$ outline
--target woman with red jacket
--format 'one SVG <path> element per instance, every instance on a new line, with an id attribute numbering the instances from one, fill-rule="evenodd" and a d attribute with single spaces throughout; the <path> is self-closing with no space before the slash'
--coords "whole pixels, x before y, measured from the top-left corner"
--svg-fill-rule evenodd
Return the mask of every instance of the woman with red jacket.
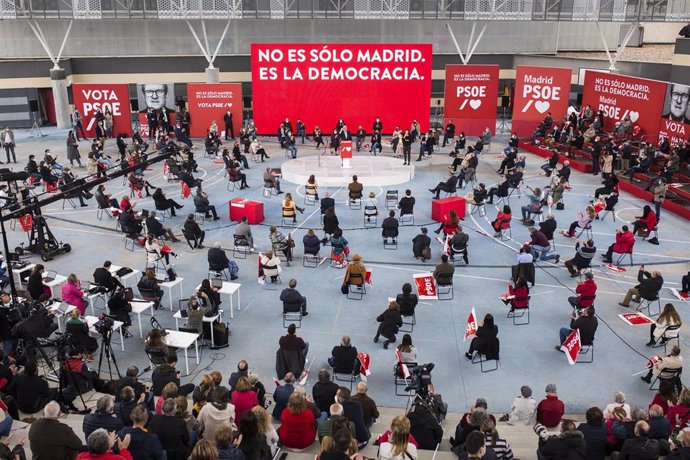
<path id="1" fill-rule="evenodd" d="M 677 427 L 684 428 L 690 420 L 690 390 L 686 388 L 681 391 L 678 401 L 678 404 L 669 408 L 667 415 L 668 419 L 670 422 L 672 432 Z"/>
<path id="2" fill-rule="evenodd" d="M 511 281 L 507 281 L 508 285 L 508 298 L 501 299 L 506 305 L 510 303 L 511 307 L 510 310 L 511 314 L 515 309 L 528 308 L 529 306 L 529 289 L 526 281 L 521 278 L 518 278 L 513 287 Z"/>
<path id="3" fill-rule="evenodd" d="M 253 407 L 258 405 L 258 399 L 256 394 L 248 377 L 242 375 L 238 380 L 232 393 L 231 402 L 235 407 L 235 418 L 239 419 L 244 411 L 251 410 Z"/>
<path id="4" fill-rule="evenodd" d="M 453 235 L 457 233 L 459 224 L 459 218 L 454 210 L 450 210 L 449 215 L 444 215 L 443 221 L 437 230 L 433 231 L 438 234 L 443 230 L 444 236 Z"/>
<path id="5" fill-rule="evenodd" d="M 649 205 L 644 205 L 643 212 L 642 216 L 636 216 L 637 220 L 633 222 L 633 234 L 638 234 L 639 229 L 646 229 L 649 233 L 656 227 L 657 221 L 656 215 Z"/>
<path id="6" fill-rule="evenodd" d="M 279 438 L 282 445 L 289 448 L 304 449 L 308 447 L 314 443 L 316 435 L 316 422 L 313 412 L 308 409 L 307 402 L 304 396 L 300 393 L 295 392 L 290 395 L 288 402 L 288 406 L 282 411 L 281 418 L 282 424 L 278 430 Z"/>
<path id="7" fill-rule="evenodd" d="M 511 224 L 512 216 L 512 212 L 510 206 L 504 205 L 502 212 L 496 205 L 496 209 L 498 213 L 496 219 L 492 222 L 492 226 L 495 232 L 494 237 L 501 237 L 501 231 L 505 229 L 509 229 Z"/>

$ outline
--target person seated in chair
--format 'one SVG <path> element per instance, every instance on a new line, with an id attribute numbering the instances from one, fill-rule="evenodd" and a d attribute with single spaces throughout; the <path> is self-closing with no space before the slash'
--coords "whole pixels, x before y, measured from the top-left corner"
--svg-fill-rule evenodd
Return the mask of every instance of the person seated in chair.
<path id="1" fill-rule="evenodd" d="M 383 220 L 382 225 L 382 236 L 386 241 L 388 238 L 392 238 L 394 242 L 398 236 L 399 232 L 399 224 L 398 219 L 395 218 L 395 213 L 394 209 L 389 211 L 389 216 Z"/>
<path id="2" fill-rule="evenodd" d="M 449 215 L 444 215 L 443 220 L 441 224 L 438 229 L 433 232 L 438 234 L 442 231 L 446 237 L 453 234 L 457 233 L 459 225 L 459 219 L 455 211 L 456 210 L 450 210 Z"/>
<path id="3" fill-rule="evenodd" d="M 401 315 L 404 317 L 414 316 L 416 307 L 418 303 L 418 297 L 416 294 L 412 294 L 412 287 L 410 283 L 405 283 L 402 287 L 402 293 L 396 296 L 396 301 L 399 307 Z"/>
<path id="4" fill-rule="evenodd" d="M 116 289 L 120 289 L 124 288 L 121 282 L 110 272 L 110 268 L 112 264 L 110 261 L 105 261 L 102 267 L 98 267 L 93 273 L 94 284 L 101 288 L 106 292 L 112 295 Z"/>
<path id="5" fill-rule="evenodd" d="M 239 245 L 245 244 L 254 249 L 254 244 L 253 237 L 250 225 L 248 224 L 248 220 L 246 216 L 242 216 L 240 223 L 235 227 L 234 234 L 238 239 L 237 240 Z"/>
<path id="6" fill-rule="evenodd" d="M 457 183 L 458 179 L 456 175 L 451 174 L 444 182 L 439 182 L 436 187 L 432 189 L 427 189 L 434 194 L 434 199 L 439 199 L 441 191 L 448 193 L 455 193 L 457 189 Z"/>
<path id="7" fill-rule="evenodd" d="M 506 176 L 503 180 L 494 187 L 490 188 L 487 195 L 488 199 L 488 204 L 493 204 L 493 199 L 495 195 L 500 198 L 506 198 L 509 194 L 509 190 L 511 183 Z"/>
<path id="8" fill-rule="evenodd" d="M 129 187 L 136 191 L 141 199 L 141 191 L 145 189 L 146 196 L 150 198 L 151 194 L 149 191 L 149 188 L 155 188 L 141 175 L 136 175 L 135 172 L 131 172 L 128 176 Z"/>
<path id="9" fill-rule="evenodd" d="M 206 232 L 202 230 L 195 220 L 195 214 L 189 214 L 184 224 L 183 229 L 184 234 L 187 239 L 196 241 L 194 248 L 196 249 L 200 249 L 204 248 L 203 244 Z"/>
<path id="10" fill-rule="evenodd" d="M 126 206 L 122 213 L 118 216 L 118 221 L 123 231 L 126 235 L 134 235 L 139 236 L 143 229 L 142 225 L 141 220 L 136 217 L 134 212 L 131 208 L 131 206 Z"/>
<path id="11" fill-rule="evenodd" d="M 606 253 L 603 257 L 603 263 L 613 263 L 612 258 L 613 253 L 622 254 L 631 254 L 633 250 L 635 239 L 634 235 L 629 229 L 627 225 L 623 225 L 620 230 L 616 230 L 615 238 L 616 242 L 614 244 L 610 245 Z"/>
<path id="12" fill-rule="evenodd" d="M 636 219 L 633 223 L 633 228 L 632 233 L 637 235 L 648 234 L 657 227 L 657 220 L 656 215 L 649 205 L 644 205 L 642 216 L 635 216 Z"/>
<path id="13" fill-rule="evenodd" d="M 568 297 L 568 301 L 573 308 L 587 308 L 593 305 L 597 290 L 597 286 L 594 280 L 593 273 L 587 272 L 585 275 L 585 282 L 577 280 L 577 286 L 575 291 L 577 296 Z"/>
<path id="14" fill-rule="evenodd" d="M 398 204 L 398 209 L 400 209 L 400 213 L 401 217 L 404 215 L 413 215 L 413 211 L 416 200 L 412 195 L 412 191 L 408 188 L 405 192 L 405 196 L 401 198 Z"/>
<path id="15" fill-rule="evenodd" d="M 505 305 L 511 304 L 510 312 L 513 313 L 516 309 L 520 309 L 529 307 L 529 288 L 527 282 L 521 278 L 518 278 L 515 282 L 514 287 L 512 281 L 507 281 L 508 287 L 508 295 L 514 298 L 503 298 L 502 301 Z"/>
<path id="16" fill-rule="evenodd" d="M 153 268 L 147 268 L 137 285 L 140 291 L 141 295 L 145 298 L 154 299 L 160 302 L 164 294 L 163 290 L 160 287 Z"/>
<path id="17" fill-rule="evenodd" d="M 495 232 L 494 237 L 500 237 L 502 233 L 502 230 L 510 229 L 510 226 L 512 218 L 512 211 L 509 205 L 504 205 L 502 211 L 496 205 L 497 216 L 495 220 L 491 224 Z"/>
<path id="18" fill-rule="evenodd" d="M 215 241 L 212 248 L 208 249 L 207 258 L 209 266 L 209 271 L 222 272 L 227 269 L 229 270 L 230 266 L 230 261 L 225 252 L 221 247 L 221 243 L 219 241 Z M 237 278 L 237 276 L 231 277 L 233 280 Z"/>
<path id="19" fill-rule="evenodd" d="M 560 345 L 555 346 L 555 350 L 563 352 L 561 348 L 568 337 L 574 330 L 578 330 L 580 335 L 580 341 L 582 346 L 592 346 L 593 344 L 595 333 L 598 326 L 598 320 L 595 315 L 595 310 L 593 306 L 590 306 L 582 312 L 573 311 L 569 328 L 561 328 L 559 332 Z"/>
<path id="20" fill-rule="evenodd" d="M 279 258 L 275 256 L 273 250 L 269 249 L 260 258 L 260 270 L 265 277 L 270 277 L 272 282 L 277 282 L 279 275 L 282 271 L 281 262 Z"/>
<path id="21" fill-rule="evenodd" d="M 358 353 L 357 348 L 351 345 L 351 340 L 349 336 L 346 335 L 342 337 L 340 345 L 333 347 L 330 357 L 327 359 L 328 363 L 333 369 L 335 373 L 340 373 L 358 375 L 360 368 L 360 363 L 357 357 Z"/>
<path id="22" fill-rule="evenodd" d="M 475 336 L 471 341 L 469 350 L 465 355 L 467 359 L 473 359 L 475 352 L 486 357 L 488 359 L 492 359 L 491 356 L 497 351 L 493 350 L 498 333 L 498 326 L 494 324 L 494 319 L 492 314 L 486 314 L 483 321 L 478 327 Z"/>
<path id="23" fill-rule="evenodd" d="M 301 312 L 302 316 L 308 316 L 307 307 L 307 299 L 296 289 L 297 283 L 296 279 L 291 279 L 288 284 L 288 288 L 283 290 L 280 295 L 280 299 L 283 303 L 283 313 L 290 313 Z"/>
<path id="24" fill-rule="evenodd" d="M 348 186 L 348 195 L 351 202 L 362 199 L 363 185 L 357 181 L 359 180 L 356 175 L 353 175 L 352 180 L 353 180 Z"/>
<path id="25" fill-rule="evenodd" d="M 214 221 L 220 219 L 217 214 L 215 206 L 210 204 L 207 193 L 203 191 L 201 186 L 199 186 L 196 193 L 194 197 L 194 201 L 196 212 L 204 213 L 205 218 L 210 218 L 212 214 Z"/>
<path id="26" fill-rule="evenodd" d="M 641 302 L 643 300 L 655 300 L 659 298 L 659 294 L 664 282 L 662 275 L 659 271 L 653 271 L 651 274 L 644 269 L 644 265 L 641 265 L 638 272 L 638 277 L 637 277 L 639 284 L 634 287 L 628 289 L 624 299 L 619 305 L 628 308 L 631 301 Z"/>
<path id="27" fill-rule="evenodd" d="M 436 266 L 433 275 L 436 282 L 439 286 L 448 286 L 453 284 L 453 277 L 455 268 L 453 264 L 449 262 L 449 257 L 444 253 L 441 257 L 441 263 Z"/>
<path id="28" fill-rule="evenodd" d="M 153 235 L 157 238 L 162 238 L 167 236 L 172 242 L 178 242 L 181 240 L 177 239 L 170 228 L 165 228 L 162 224 L 156 217 L 156 211 L 150 211 L 148 216 L 145 221 L 146 226 L 148 233 Z"/>
<path id="29" fill-rule="evenodd" d="M 565 265 L 570 273 L 571 277 L 577 277 L 583 269 L 590 267 L 592 260 L 596 254 L 596 248 L 593 240 L 587 240 L 583 245 L 581 240 L 577 238 L 575 248 L 576 253 L 573 258 L 565 261 Z"/>
<path id="30" fill-rule="evenodd" d="M 647 383 L 651 383 L 651 379 L 653 375 L 661 380 L 674 378 L 679 378 L 679 375 L 674 372 L 683 367 L 683 358 L 681 355 L 681 350 L 679 346 L 674 345 L 669 354 L 663 357 L 658 357 L 658 360 L 650 368 L 649 372 L 640 378 Z"/>
<path id="31" fill-rule="evenodd" d="M 201 185 L 202 181 L 202 179 L 195 179 L 191 173 L 187 171 L 184 170 L 180 172 L 178 176 L 182 182 L 183 182 L 191 189 L 192 189 Z"/>
<path id="32" fill-rule="evenodd" d="M 156 210 L 164 211 L 169 209 L 172 217 L 176 216 L 175 209 L 181 209 L 184 207 L 175 201 L 166 197 L 165 194 L 161 188 L 157 188 L 154 193 L 152 197 L 153 198 Z"/>
<path id="33" fill-rule="evenodd" d="M 86 355 L 86 359 L 92 361 L 93 359 L 93 354 L 98 348 L 98 341 L 89 335 L 89 326 L 82 319 L 79 309 L 75 309 L 70 312 L 70 318 L 66 323 L 65 332 L 71 335 L 71 344 L 76 347 L 79 347 Z"/>
<path id="34" fill-rule="evenodd" d="M 461 254 L 466 265 L 468 262 L 468 255 L 467 244 L 469 239 L 469 235 L 463 232 L 462 226 L 458 226 L 457 233 L 453 235 L 451 239 L 449 244 L 450 248 L 450 258 L 453 259 L 456 254 Z"/>
<path id="35" fill-rule="evenodd" d="M 129 314 L 132 310 L 132 306 L 126 298 L 126 290 L 121 286 L 118 290 L 113 293 L 107 304 L 110 315 L 114 317 L 117 320 L 123 322 L 123 326 L 125 329 L 131 325 L 131 319 Z"/>
<path id="36" fill-rule="evenodd" d="M 311 255 L 315 256 L 319 254 L 321 244 L 321 240 L 319 238 L 315 233 L 313 229 L 309 229 L 303 238 L 304 250 L 304 255 Z"/>

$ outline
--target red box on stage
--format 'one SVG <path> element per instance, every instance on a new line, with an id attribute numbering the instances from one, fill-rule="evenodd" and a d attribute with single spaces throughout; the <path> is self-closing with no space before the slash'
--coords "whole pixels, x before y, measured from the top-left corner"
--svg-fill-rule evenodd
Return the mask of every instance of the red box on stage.
<path id="1" fill-rule="evenodd" d="M 432 207 L 431 214 L 432 220 L 443 223 L 444 217 L 448 217 L 451 210 L 454 210 L 459 219 L 464 219 L 465 215 L 466 205 L 464 198 L 458 197 L 451 197 L 449 198 L 432 200 Z"/>
<path id="2" fill-rule="evenodd" d="M 249 224 L 258 224 L 264 221 L 264 203 L 260 201 L 254 201 L 241 198 L 236 198 L 229 201 L 229 215 L 231 221 L 241 221 L 242 217 L 246 216 Z"/>
<path id="3" fill-rule="evenodd" d="M 353 154 L 352 147 L 352 141 L 346 140 L 342 140 L 340 143 L 340 152 L 341 158 L 346 159 L 352 158 Z"/>

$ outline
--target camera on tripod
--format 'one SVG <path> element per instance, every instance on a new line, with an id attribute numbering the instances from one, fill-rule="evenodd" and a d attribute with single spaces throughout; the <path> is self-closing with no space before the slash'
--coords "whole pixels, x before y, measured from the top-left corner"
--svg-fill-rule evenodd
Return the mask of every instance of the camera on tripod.
<path id="1" fill-rule="evenodd" d="M 435 368 L 435 363 L 427 363 L 419 366 L 411 371 L 411 383 L 406 387 L 404 391 L 409 392 L 410 390 L 414 390 L 421 396 L 426 396 L 429 392 L 429 386 L 431 383 L 431 371 Z"/>
<path id="2" fill-rule="evenodd" d="M 114 320 L 102 314 L 99 319 L 94 325 L 94 329 L 102 336 L 106 336 L 112 332 L 114 324 Z"/>

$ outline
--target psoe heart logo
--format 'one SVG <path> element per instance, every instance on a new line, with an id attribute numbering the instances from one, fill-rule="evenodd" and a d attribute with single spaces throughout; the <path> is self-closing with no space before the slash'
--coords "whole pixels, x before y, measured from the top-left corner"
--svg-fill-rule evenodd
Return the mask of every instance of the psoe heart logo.
<path id="1" fill-rule="evenodd" d="M 474 110 L 478 109 L 482 104 L 482 101 L 479 99 L 473 99 L 469 101 L 469 103 L 470 107 Z"/>
<path id="2" fill-rule="evenodd" d="M 352 151 L 352 148 L 350 147 L 345 147 L 344 150 L 348 152 Z"/>
<path id="3" fill-rule="evenodd" d="M 550 105 L 550 101 L 536 101 L 535 103 L 535 107 L 537 111 L 541 114 L 545 113 L 549 109 Z"/>
<path id="4" fill-rule="evenodd" d="M 629 115 L 631 122 L 636 122 L 639 118 L 639 112 L 635 111 L 631 111 L 630 110 Z"/>

